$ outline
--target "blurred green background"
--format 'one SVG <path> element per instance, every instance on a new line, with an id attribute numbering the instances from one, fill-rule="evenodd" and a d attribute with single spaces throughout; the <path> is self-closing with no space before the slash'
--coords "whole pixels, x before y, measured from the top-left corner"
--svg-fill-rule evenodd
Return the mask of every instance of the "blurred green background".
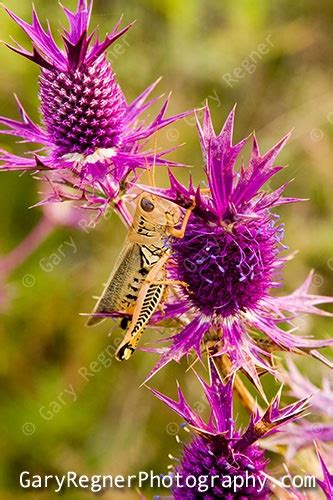
<path id="1" fill-rule="evenodd" d="M 333 199 L 333 96 L 332 89 L 333 5 L 330 0 L 282 1 L 152 0 L 96 0 L 91 26 L 99 25 L 101 34 L 111 29 L 123 11 L 126 23 L 136 18 L 137 23 L 127 36 L 123 55 L 108 51 L 120 83 L 129 101 L 160 75 L 164 77 L 155 93 L 173 91 L 170 112 L 177 113 L 209 102 L 216 127 L 220 128 L 228 112 L 237 103 L 235 134 L 236 141 L 255 129 L 263 152 L 290 129 L 294 129 L 292 138 L 280 157 L 280 163 L 290 165 L 271 186 L 296 178 L 286 191 L 288 195 L 310 199 L 306 202 L 278 210 L 286 224 L 286 242 L 292 251 L 299 250 L 295 260 L 288 264 L 285 274 L 285 290 L 290 291 L 302 283 L 311 268 L 316 269 L 313 290 L 324 295 L 333 294 L 333 242 L 332 221 Z M 20 491 L 17 477 L 22 469 L 40 473 L 62 473 L 69 470 L 90 474 L 107 473 L 124 475 L 150 469 L 164 473 L 169 462 L 168 453 L 179 455 L 179 448 L 172 434 L 180 421 L 145 389 L 139 387 L 155 360 L 155 356 L 139 352 L 126 365 L 113 362 L 114 342 L 122 333 L 115 327 L 112 336 L 107 335 L 114 325 L 105 323 L 92 330 L 86 328 L 79 312 L 89 312 L 95 302 L 90 296 L 99 294 L 120 249 L 126 231 L 114 215 L 87 233 L 72 229 L 56 229 L 26 262 L 12 273 L 5 288 L 1 316 L 0 391 L 1 475 L 0 498 L 54 498 L 53 492 Z M 6 254 L 25 238 L 42 217 L 42 210 L 27 208 L 38 201 L 39 183 L 28 175 L 2 173 L 0 179 L 0 254 Z M 0 103 L 2 115 L 17 117 L 12 93 L 16 92 L 33 118 L 38 118 L 37 67 L 0 45 Z M 195 127 L 189 119 L 159 133 L 158 144 L 167 147 L 186 142 L 176 154 L 179 160 L 194 166 L 193 173 L 196 182 L 201 179 L 201 156 Z M 175 395 L 175 376 L 181 380 L 192 401 L 201 401 L 192 374 L 184 374 L 184 367 L 173 365 L 161 372 L 151 384 L 168 394 Z M 56 33 L 65 17 L 54 0 L 34 0 L 42 21 L 49 19 Z M 321 337 L 333 336 L 333 323 L 329 319 L 311 318 L 303 323 L 303 332 Z M 27 46 L 27 39 L 5 13 L 0 12 L 1 39 L 8 41 L 12 37 Z M 61 260 L 47 272 L 41 266 L 41 259 L 49 259 L 72 237 L 77 250 L 74 254 L 69 246 Z M 31 20 L 31 1 L 8 0 L 4 3 L 23 18 Z M 24 151 L 24 146 L 0 136 L 0 145 L 16 153 Z M 138 498 L 136 492 L 105 493 L 105 498 Z M 320 364 L 306 360 L 307 371 L 315 372 L 314 380 L 320 380 Z M 67 499 L 85 498 L 92 494 L 72 490 L 64 494 Z M 26 275 L 33 276 L 33 286 L 22 286 Z M 75 2 L 64 0 L 64 5 L 74 9 Z M 167 180 L 162 174 L 158 182 L 163 183 Z M 179 175 L 184 181 L 187 173 Z"/>

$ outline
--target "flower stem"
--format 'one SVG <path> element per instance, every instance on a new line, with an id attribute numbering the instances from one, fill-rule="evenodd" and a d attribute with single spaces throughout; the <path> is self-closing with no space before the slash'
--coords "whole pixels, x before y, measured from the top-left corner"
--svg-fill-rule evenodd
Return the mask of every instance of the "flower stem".
<path id="1" fill-rule="evenodd" d="M 130 227 L 132 224 L 132 217 L 124 203 L 121 199 L 118 201 L 114 202 L 114 209 L 119 216 L 120 216 L 126 227 Z"/>
<path id="2" fill-rule="evenodd" d="M 43 216 L 32 230 L 18 246 L 0 260 L 0 272 L 2 279 L 6 278 L 29 257 L 50 234 L 56 225 L 45 216 Z"/>

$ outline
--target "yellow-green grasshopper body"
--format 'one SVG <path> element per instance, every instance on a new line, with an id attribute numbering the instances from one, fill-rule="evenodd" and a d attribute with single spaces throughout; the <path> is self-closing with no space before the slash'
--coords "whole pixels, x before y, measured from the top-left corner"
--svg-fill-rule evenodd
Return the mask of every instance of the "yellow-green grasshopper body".
<path id="1" fill-rule="evenodd" d="M 132 318 L 123 340 L 116 353 L 116 359 L 121 360 L 128 359 L 132 355 L 144 329 L 163 298 L 167 283 L 165 266 L 170 255 L 170 250 L 166 241 L 168 237 L 182 237 L 191 212 L 193 207 L 188 209 L 180 229 L 174 227 L 180 222 L 181 214 L 180 208 L 172 202 L 148 193 L 143 193 L 139 196 L 132 224 L 122 250 L 103 292 L 94 309 L 87 323 L 88 326 L 94 325 L 105 319 L 101 316 L 93 316 L 97 313 L 101 315 L 114 312 L 119 312 Z"/>

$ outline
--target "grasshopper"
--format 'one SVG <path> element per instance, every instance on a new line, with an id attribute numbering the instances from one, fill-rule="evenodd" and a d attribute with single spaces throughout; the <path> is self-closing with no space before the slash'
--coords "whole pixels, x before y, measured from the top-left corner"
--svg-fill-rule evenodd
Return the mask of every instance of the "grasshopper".
<path id="1" fill-rule="evenodd" d="M 123 340 L 117 350 L 115 356 L 120 361 L 129 359 L 135 350 L 145 327 L 163 299 L 167 285 L 177 283 L 166 279 L 166 264 L 170 256 L 170 249 L 167 243 L 169 237 L 183 238 L 189 218 L 194 207 L 194 203 L 187 210 L 182 222 L 181 228 L 175 229 L 181 218 L 181 212 L 179 207 L 174 203 L 161 198 L 158 196 L 144 192 L 139 196 L 131 228 L 130 228 L 122 250 L 102 294 L 97 303 L 86 325 L 92 326 L 106 319 L 101 316 L 94 315 L 116 312 L 124 313 L 124 317 L 121 323 L 125 330 L 128 322 L 126 318 L 131 319 Z"/>

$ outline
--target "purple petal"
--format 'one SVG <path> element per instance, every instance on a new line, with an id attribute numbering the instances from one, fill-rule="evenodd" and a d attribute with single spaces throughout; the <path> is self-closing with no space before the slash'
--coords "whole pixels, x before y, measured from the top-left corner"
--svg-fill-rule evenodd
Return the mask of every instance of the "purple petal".
<path id="1" fill-rule="evenodd" d="M 103 42 L 96 41 L 93 46 L 89 52 L 88 56 L 85 61 L 87 65 L 94 63 L 98 58 L 101 55 L 118 39 L 126 33 L 134 24 L 134 22 L 129 24 L 121 30 L 117 31 L 122 20 L 122 16 L 110 34 L 106 36 Z"/>
<path id="2" fill-rule="evenodd" d="M 75 12 L 70 11 L 68 8 L 64 7 L 63 8 L 68 19 L 70 27 L 70 30 L 66 34 L 69 40 L 73 45 L 77 44 L 82 36 L 87 30 L 89 26 L 90 22 L 91 15 L 93 3 L 91 0 L 88 7 L 86 0 L 79 0 L 78 3 L 77 8 Z"/>
<path id="3" fill-rule="evenodd" d="M 0 171 L 9 171 L 11 170 L 22 171 L 28 170 L 35 171 L 39 169 L 36 166 L 36 161 L 32 158 L 21 157 L 7 152 L 7 151 L 0 149 L 0 162 L 2 163 L 0 166 Z"/>
<path id="4" fill-rule="evenodd" d="M 291 422 L 297 419 L 304 415 L 304 412 L 308 406 L 309 398 L 297 402 L 280 409 L 279 407 L 281 392 L 280 390 L 272 401 L 263 416 L 260 417 L 258 414 L 252 416 L 251 420 L 247 429 L 240 440 L 236 444 L 236 449 L 241 450 L 245 449 L 252 444 L 263 437 L 267 436 L 276 431 L 278 427 L 288 422 Z"/>
<path id="5" fill-rule="evenodd" d="M 241 206 L 245 203 L 250 201 L 251 199 L 268 180 L 284 167 L 278 166 L 273 166 L 274 161 L 290 137 L 290 133 L 283 138 L 271 149 L 265 155 L 261 156 L 258 144 L 255 136 L 254 135 L 252 152 L 250 162 L 248 168 L 242 171 L 238 182 L 232 197 L 232 201 L 236 207 Z"/>
<path id="6" fill-rule="evenodd" d="M 9 130 L 0 130 L 0 133 L 10 135 L 14 135 L 22 138 L 30 142 L 34 142 L 49 145 L 52 143 L 49 140 L 45 131 L 34 123 L 24 109 L 17 96 L 15 96 L 16 101 L 18 106 L 22 121 L 19 121 L 0 116 L 0 123 L 1 123 L 9 128 Z"/>
<path id="7" fill-rule="evenodd" d="M 234 180 L 234 167 L 237 159 L 248 138 L 244 139 L 234 146 L 232 144 L 233 131 L 235 114 L 235 107 L 230 113 L 224 125 L 220 134 L 216 137 L 212 124 L 208 106 L 206 105 L 203 128 L 198 123 L 198 128 L 204 157 L 206 164 L 206 169 L 210 187 L 216 210 L 219 217 L 227 210 L 232 192 Z"/>
<path id="8" fill-rule="evenodd" d="M 5 8 L 6 11 L 15 22 L 22 28 L 32 41 L 38 50 L 39 49 L 48 59 L 48 61 L 61 70 L 65 70 L 67 66 L 65 55 L 62 52 L 57 46 L 49 28 L 47 32 L 42 27 L 34 8 L 33 10 L 32 21 L 31 25 L 21 19 L 6 7 Z"/>
<path id="9" fill-rule="evenodd" d="M 209 358 L 210 383 L 208 385 L 197 373 L 196 375 L 202 386 L 207 400 L 210 406 L 215 423 L 214 428 L 216 434 L 227 433 L 226 438 L 232 430 L 232 421 L 233 423 L 232 415 L 233 383 L 233 377 L 229 378 L 226 384 L 223 384 L 221 377 L 212 358 Z"/>
<path id="10" fill-rule="evenodd" d="M 178 385 L 178 402 L 164 395 L 158 391 L 149 387 L 153 394 L 157 397 L 179 415 L 188 423 L 194 427 L 208 430 L 207 426 L 197 414 L 192 410 L 190 406 L 186 401 L 181 389 Z"/>
<path id="11" fill-rule="evenodd" d="M 317 447 L 317 454 L 322 470 L 323 476 L 323 480 L 317 480 L 321 488 L 324 492 L 326 495 L 328 500 L 331 500 L 333 497 L 333 474 L 331 474 L 322 456 Z"/>
<path id="12" fill-rule="evenodd" d="M 150 136 L 157 131 L 176 121 L 181 119 L 193 113 L 192 111 L 183 112 L 165 119 L 164 115 L 167 109 L 168 105 L 170 101 L 170 94 L 164 103 L 159 113 L 148 127 L 144 127 L 142 130 L 136 131 L 129 131 L 128 135 L 125 141 L 128 142 L 136 141 L 148 138 Z"/>
<path id="13" fill-rule="evenodd" d="M 266 316 L 257 314 L 256 312 L 252 312 L 251 322 L 253 326 L 266 334 L 274 343 L 287 350 L 292 351 L 298 348 L 301 349 L 314 349 L 323 347 L 333 346 L 333 339 L 324 339 L 318 340 L 306 338 L 294 335 L 288 332 L 283 330 L 277 326 L 276 322 L 273 318 Z"/>
<path id="14" fill-rule="evenodd" d="M 333 297 L 309 294 L 308 291 L 311 285 L 313 277 L 313 271 L 311 271 L 302 285 L 291 294 L 284 297 L 279 297 L 271 298 L 270 301 L 273 307 L 277 309 L 284 310 L 293 314 L 293 315 L 306 314 L 315 314 L 323 316 L 332 316 L 333 314 L 315 307 L 319 304 L 333 303 Z"/>
<path id="15" fill-rule="evenodd" d="M 146 103 L 147 98 L 156 87 L 161 80 L 161 77 L 160 77 L 148 87 L 135 99 L 134 99 L 130 105 L 128 105 L 127 112 L 127 118 L 129 122 L 133 121 L 143 112 L 148 108 L 155 103 L 158 98 L 152 100 Z"/>

